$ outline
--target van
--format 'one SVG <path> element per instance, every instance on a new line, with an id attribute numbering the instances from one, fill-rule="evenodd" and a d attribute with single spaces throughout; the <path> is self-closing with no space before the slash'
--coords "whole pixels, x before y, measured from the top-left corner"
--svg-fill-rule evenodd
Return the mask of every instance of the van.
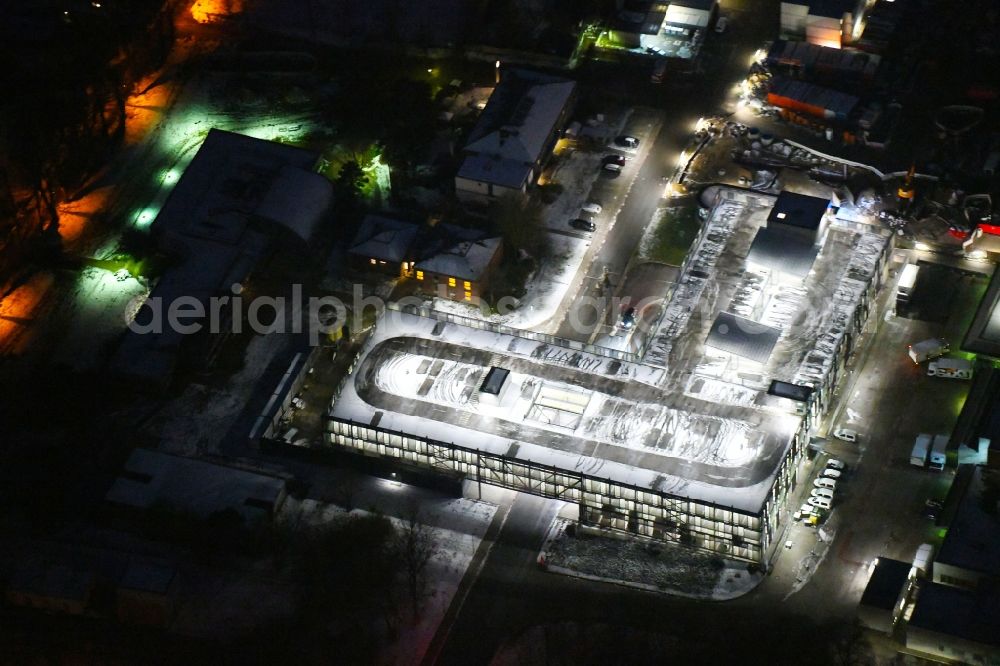
<path id="1" fill-rule="evenodd" d="M 813 496 L 808 499 L 808 504 L 814 507 L 826 510 L 830 510 L 832 506 L 831 500 L 826 498 Z"/>
<path id="2" fill-rule="evenodd" d="M 834 479 L 825 477 L 820 477 L 815 479 L 813 483 L 814 487 L 819 488 L 823 488 L 833 490 L 836 488 L 836 482 Z"/>

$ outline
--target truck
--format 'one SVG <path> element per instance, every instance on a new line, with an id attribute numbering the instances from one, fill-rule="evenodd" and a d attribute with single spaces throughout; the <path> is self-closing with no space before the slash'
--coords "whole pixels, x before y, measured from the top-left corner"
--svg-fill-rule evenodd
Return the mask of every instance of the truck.
<path id="1" fill-rule="evenodd" d="M 897 284 L 896 301 L 898 307 L 909 303 L 920 270 L 920 266 L 916 264 L 908 264 L 904 266 Z"/>
<path id="2" fill-rule="evenodd" d="M 933 553 L 933 545 L 928 543 L 923 543 L 917 550 L 912 565 L 910 578 L 914 578 L 918 575 L 922 577 L 929 575 L 931 568 L 931 560 Z"/>
<path id="3" fill-rule="evenodd" d="M 909 345 L 908 352 L 911 359 L 917 364 L 942 356 L 950 350 L 949 342 L 941 338 L 932 338 Z"/>
<path id="4" fill-rule="evenodd" d="M 928 468 L 937 471 L 941 471 L 945 468 L 948 439 L 948 435 L 938 435 L 934 436 L 928 464 Z"/>
<path id="5" fill-rule="evenodd" d="M 932 436 L 928 434 L 919 434 L 916 439 L 914 446 L 911 452 L 910 460 L 910 464 L 921 467 L 925 466 L 932 440 Z"/>
<path id="6" fill-rule="evenodd" d="M 927 376 L 960 379 L 971 379 L 973 375 L 973 366 L 972 362 L 966 359 L 956 358 L 940 358 L 929 363 Z"/>

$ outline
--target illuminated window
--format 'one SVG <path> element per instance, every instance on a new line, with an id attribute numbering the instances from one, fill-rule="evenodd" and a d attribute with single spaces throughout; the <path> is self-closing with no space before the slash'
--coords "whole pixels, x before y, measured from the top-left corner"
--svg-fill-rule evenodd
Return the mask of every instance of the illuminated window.
<path id="1" fill-rule="evenodd" d="M 777 219 L 785 219 L 786 217 L 786 213 L 782 212 L 780 212 L 776 215 Z"/>
<path id="2" fill-rule="evenodd" d="M 384 265 L 386 264 L 386 261 L 382 260 L 379 260 L 379 264 Z"/>
<path id="3" fill-rule="evenodd" d="M 455 287 L 456 285 L 456 279 L 453 277 L 449 277 L 448 282 L 449 286 L 451 287 Z"/>
<path id="4" fill-rule="evenodd" d="M 424 272 L 420 270 L 416 270 L 416 279 L 421 281 L 424 280 Z"/>
<path id="5" fill-rule="evenodd" d="M 375 265 L 377 263 L 376 260 L 377 259 L 371 258 L 370 260 L 370 264 Z"/>
<path id="6" fill-rule="evenodd" d="M 471 291 L 466 290 L 464 294 L 464 298 L 467 302 L 472 300 L 472 295 Z"/>
<path id="7" fill-rule="evenodd" d="M 467 291 L 471 290 L 471 282 L 469 281 L 464 281 L 464 289 Z"/>

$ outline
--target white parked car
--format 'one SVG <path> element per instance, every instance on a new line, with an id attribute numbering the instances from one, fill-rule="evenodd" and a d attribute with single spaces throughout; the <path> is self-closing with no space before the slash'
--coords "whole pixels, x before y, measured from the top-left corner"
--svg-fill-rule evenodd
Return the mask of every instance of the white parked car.
<path id="1" fill-rule="evenodd" d="M 813 481 L 814 487 L 819 488 L 824 488 L 832 490 L 835 490 L 836 486 L 836 481 L 831 478 L 826 478 L 821 476 Z"/>
<path id="2" fill-rule="evenodd" d="M 816 496 L 808 498 L 808 504 L 819 509 L 830 510 L 832 506 L 832 502 L 828 499 Z"/>
<path id="3" fill-rule="evenodd" d="M 581 211 L 592 214 L 600 214 L 603 209 L 601 205 L 595 202 L 588 202 L 581 207 Z"/>
<path id="4" fill-rule="evenodd" d="M 846 467 L 845 463 L 836 459 L 832 459 L 827 462 L 826 468 L 831 469 L 835 469 L 833 470 L 843 471 Z"/>
<path id="5" fill-rule="evenodd" d="M 832 480 L 840 479 L 842 475 L 842 472 L 838 470 L 829 468 L 822 471 L 819 478 L 824 478 Z"/>
<path id="6" fill-rule="evenodd" d="M 854 443 L 858 441 L 858 433 L 854 430 L 843 428 L 839 428 L 834 431 L 833 435 L 834 437 L 843 441 Z"/>
<path id="7" fill-rule="evenodd" d="M 813 488 L 810 493 L 811 497 L 819 497 L 828 499 L 832 500 L 834 496 L 834 491 L 830 489 L 826 488 Z"/>

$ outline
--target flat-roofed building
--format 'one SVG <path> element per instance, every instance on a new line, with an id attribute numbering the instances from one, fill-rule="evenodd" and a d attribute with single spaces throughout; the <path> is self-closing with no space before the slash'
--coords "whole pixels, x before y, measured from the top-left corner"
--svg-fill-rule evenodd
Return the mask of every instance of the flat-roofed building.
<path id="1" fill-rule="evenodd" d="M 781 330 L 728 312 L 720 312 L 711 327 L 705 345 L 715 350 L 729 354 L 740 367 L 749 370 L 758 370 L 766 364 L 781 334 Z"/>
<path id="2" fill-rule="evenodd" d="M 933 565 L 933 582 L 971 589 L 976 589 L 984 583 L 1000 584 L 1000 471 L 979 465 L 961 465 L 957 473 L 947 502 L 957 507 Z"/>
<path id="3" fill-rule="evenodd" d="M 767 228 L 773 232 L 796 237 L 815 245 L 821 245 L 824 239 L 830 223 L 827 213 L 829 209 L 830 200 L 783 190 L 778 196 L 767 218 Z"/>
<path id="4" fill-rule="evenodd" d="M 906 600 L 909 583 L 909 574 L 912 567 L 910 563 L 883 557 L 879 557 L 877 561 L 862 596 L 857 612 L 860 623 L 867 628 L 890 634 L 903 609 Z"/>
<path id="5" fill-rule="evenodd" d="M 994 587 L 975 591 L 929 582 L 921 586 L 906 628 L 906 648 L 936 661 L 945 660 L 951 663 L 978 664 L 994 664 L 1000 662 L 1000 591 Z"/>
<path id="6" fill-rule="evenodd" d="M 819 250 L 817 246 L 798 235 L 791 235 L 769 228 L 762 228 L 757 231 L 747 256 L 748 269 L 766 273 L 779 282 L 798 284 L 804 282 L 813 269 Z"/>
<path id="7" fill-rule="evenodd" d="M 135 325 L 127 332 L 109 364 L 113 373 L 143 389 L 164 390 L 181 364 L 200 369 L 210 366 L 233 328 L 231 307 L 212 308 L 209 301 L 215 297 L 229 298 L 263 266 L 276 249 L 305 258 L 333 202 L 332 183 L 314 171 L 320 154 L 295 147 L 211 128 L 199 150 L 174 187 L 150 228 L 161 250 L 175 261 L 157 281 L 146 302 L 135 312 Z M 165 324 L 166 313 L 176 302 L 192 308 L 195 299 L 204 313 L 216 312 L 217 326 L 204 325 L 194 334 Z"/>
<path id="8" fill-rule="evenodd" d="M 229 510 L 234 511 L 248 522 L 269 518 L 279 509 L 286 497 L 286 483 L 284 479 L 259 473 L 216 464 L 200 460 L 143 449 L 135 449 L 129 457 L 122 471 L 107 494 L 105 499 L 114 504 L 140 509 L 147 509 L 161 506 L 205 517 Z"/>

